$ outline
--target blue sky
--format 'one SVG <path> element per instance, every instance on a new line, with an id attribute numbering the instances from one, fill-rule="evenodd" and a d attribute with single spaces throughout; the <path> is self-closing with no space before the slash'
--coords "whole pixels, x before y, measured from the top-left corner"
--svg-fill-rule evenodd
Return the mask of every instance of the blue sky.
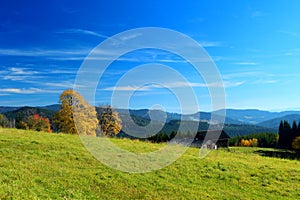
<path id="1" fill-rule="evenodd" d="M 276 111 L 293 109 L 300 110 L 300 93 L 298 92 L 300 83 L 300 2 L 296 0 L 286 1 L 147 1 L 46 1 L 15 1 L 1 1 L 0 6 L 0 105 L 7 106 L 34 105 L 45 105 L 57 103 L 59 96 L 63 90 L 73 87 L 76 75 L 84 59 L 99 43 L 116 34 L 130 29 L 142 27 L 161 27 L 176 30 L 189 36 L 201 44 L 215 62 L 221 74 L 225 87 L 227 107 L 240 109 L 253 108 Z M 130 53 L 112 64 L 102 78 L 96 94 L 96 104 L 105 104 L 110 102 L 112 89 L 120 78 L 129 70 L 138 65 L 150 62 L 156 62 L 167 65 L 177 70 L 191 82 L 195 89 L 201 110 L 211 110 L 209 93 L 203 85 L 203 79 L 197 76 L 187 62 L 181 62 L 182 58 L 177 57 L 167 52 L 146 49 Z M 167 89 L 156 87 L 145 86 L 145 88 L 135 92 L 130 101 L 130 107 L 135 108 L 151 107 L 156 104 L 162 105 L 167 111 L 179 112 L 179 105 L 175 97 Z M 131 91 L 136 88 L 128 85 L 120 89 Z M 169 79 L 173 86 L 176 80 Z M 165 74 L 166 80 L 169 75 Z"/>

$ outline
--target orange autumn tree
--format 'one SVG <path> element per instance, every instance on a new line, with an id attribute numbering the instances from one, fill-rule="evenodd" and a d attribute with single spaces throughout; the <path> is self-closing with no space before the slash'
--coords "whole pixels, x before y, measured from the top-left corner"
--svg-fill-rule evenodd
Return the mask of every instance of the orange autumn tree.
<path id="1" fill-rule="evenodd" d="M 79 93 L 74 90 L 68 89 L 61 94 L 59 102 L 61 103 L 61 107 L 59 111 L 54 115 L 53 119 L 54 125 L 57 131 L 65 133 L 73 134 L 77 134 L 88 135 L 96 136 L 96 131 L 98 123 L 97 116 L 95 108 L 89 105 Z"/>
<path id="2" fill-rule="evenodd" d="M 39 114 L 35 114 L 27 118 L 26 122 L 25 122 L 28 129 L 38 131 L 44 131 L 51 132 L 50 124 L 50 120 L 48 118 L 44 118 L 38 115 Z"/>

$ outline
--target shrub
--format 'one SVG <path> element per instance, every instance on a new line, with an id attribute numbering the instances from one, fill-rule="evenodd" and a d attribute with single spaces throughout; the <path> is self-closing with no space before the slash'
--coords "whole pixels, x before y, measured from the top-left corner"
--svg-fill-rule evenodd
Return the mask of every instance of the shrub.
<path id="1" fill-rule="evenodd" d="M 245 140 L 247 139 L 242 139 L 240 144 L 242 145 L 240 146 L 247 147 L 257 147 L 258 141 L 256 138 L 252 138 L 254 139 Z"/>
<path id="2" fill-rule="evenodd" d="M 0 127 L 4 127 L 3 128 L 8 126 L 8 121 L 6 117 L 2 114 L 0 114 Z"/>
<path id="3" fill-rule="evenodd" d="M 38 115 L 39 114 L 34 114 L 34 115 L 27 118 L 26 122 L 23 122 L 25 127 L 29 127 L 27 129 L 38 131 L 44 131 L 49 132 L 51 131 L 50 126 L 50 120 L 48 118 L 44 118 Z"/>
<path id="4" fill-rule="evenodd" d="M 293 149 L 298 150 L 300 150 L 300 137 L 296 137 L 293 142 L 292 145 Z"/>

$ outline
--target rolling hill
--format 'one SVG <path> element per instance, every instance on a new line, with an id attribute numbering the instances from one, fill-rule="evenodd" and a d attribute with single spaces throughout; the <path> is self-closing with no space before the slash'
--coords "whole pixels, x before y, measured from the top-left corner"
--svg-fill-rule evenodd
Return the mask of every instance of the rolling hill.
<path id="1" fill-rule="evenodd" d="M 274 149 L 250 148 L 237 148 L 221 149 L 212 151 L 204 158 L 199 158 L 199 148 L 190 148 L 175 162 L 159 170 L 141 174 L 122 172 L 103 164 L 93 157 L 83 145 L 79 137 L 74 135 L 48 133 L 0 128 L 0 199 L 203 199 L 289 199 L 293 200 L 299 199 L 300 177 L 300 160 L 279 159 L 271 155 L 281 153 Z M 156 144 L 125 139 L 109 139 L 113 144 L 127 151 L 139 153 L 146 153 L 155 151 L 161 148 L 166 144 Z M 173 148 L 184 148 L 178 145 Z"/>
<path id="2" fill-rule="evenodd" d="M 280 123 L 280 121 L 284 121 L 285 120 L 289 122 L 291 124 L 292 124 L 294 120 L 298 123 L 300 122 L 300 114 L 293 114 L 289 115 L 286 115 L 282 117 L 277 118 L 265 121 L 258 124 L 258 125 L 271 128 L 278 128 Z"/>
<path id="3" fill-rule="evenodd" d="M 4 113 L 5 116 L 9 119 L 17 119 L 18 117 L 19 116 L 23 118 L 23 119 L 27 117 L 31 116 L 35 114 L 39 114 L 40 116 L 49 118 L 51 122 L 53 116 L 55 113 L 55 111 L 38 107 L 31 107 L 25 106 L 27 107 L 22 107 L 15 110 Z"/>
<path id="4" fill-rule="evenodd" d="M 11 111 L 13 111 L 18 109 L 21 107 L 14 107 L 4 106 L 0 106 L 0 112 L 1 114 L 4 113 Z"/>

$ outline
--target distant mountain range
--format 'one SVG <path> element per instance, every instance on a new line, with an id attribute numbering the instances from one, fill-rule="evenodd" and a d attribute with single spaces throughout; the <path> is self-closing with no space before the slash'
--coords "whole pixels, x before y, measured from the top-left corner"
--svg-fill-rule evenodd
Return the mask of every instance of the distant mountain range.
<path id="1" fill-rule="evenodd" d="M 241 110 L 231 109 L 227 109 L 226 113 L 224 130 L 231 135 L 238 135 L 256 132 L 277 132 L 278 127 L 281 120 L 288 120 L 291 124 L 293 120 L 300 121 L 300 111 L 271 112 L 252 109 Z M 209 123 L 216 125 L 224 117 L 218 115 L 219 111 L 216 111 L 216 117 L 215 121 L 211 121 L 211 117 L 212 113 L 208 112 L 200 112 L 193 114 L 182 114 L 166 112 L 166 113 L 160 110 L 152 110 L 144 109 L 136 110 L 116 109 L 125 123 L 129 124 L 129 119 L 134 119 L 134 121 L 144 126 L 150 123 L 151 118 L 157 125 L 167 122 L 163 130 L 170 131 L 179 127 L 177 121 L 184 121 L 188 128 L 188 124 L 201 121 L 200 128 L 207 128 Z M 44 117 L 47 117 L 51 120 L 55 112 L 57 112 L 60 108 L 59 104 L 39 107 L 12 107 L 0 106 L 0 113 L 4 114 L 11 119 L 16 118 L 20 114 L 23 116 L 28 116 L 36 113 Z"/>
<path id="2" fill-rule="evenodd" d="M 227 109 L 226 111 L 225 124 L 245 125 L 246 124 L 250 125 L 254 125 L 277 129 L 281 120 L 288 120 L 291 124 L 293 120 L 300 121 L 300 111 L 294 111 L 274 112 L 264 111 L 253 109 L 238 110 L 236 109 Z M 193 114 L 183 115 L 176 113 L 166 113 L 162 111 L 158 110 L 152 110 L 150 111 L 146 109 L 140 110 L 130 110 L 131 115 L 139 116 L 150 120 L 150 114 L 155 120 L 168 122 L 174 120 L 180 120 L 180 119 L 188 121 L 188 120 L 195 121 L 199 121 L 214 123 L 218 122 L 211 122 L 211 112 L 200 112 Z M 216 120 L 223 118 L 217 113 L 223 113 L 224 110 L 215 111 Z M 115 109 L 120 113 L 126 113 L 129 112 L 125 109 Z"/>
<path id="3" fill-rule="evenodd" d="M 284 115 L 286 116 L 276 118 L 262 122 L 258 124 L 260 126 L 269 127 L 271 128 L 278 127 L 280 123 L 280 121 L 284 121 L 284 120 L 289 122 L 291 126 L 294 120 L 295 121 L 298 123 L 300 122 L 300 114 L 292 114 L 290 115 Z"/>
<path id="4" fill-rule="evenodd" d="M 44 106 L 34 107 L 28 106 L 16 107 L 4 106 L 0 106 L 0 113 L 3 113 L 1 114 L 8 112 L 17 110 L 23 108 L 39 108 L 43 109 L 50 110 L 57 112 L 60 108 L 60 104 L 54 104 L 52 105 Z"/>
<path id="5" fill-rule="evenodd" d="M 240 110 L 232 109 L 226 109 L 226 117 L 239 121 L 240 123 L 247 124 L 264 124 L 265 121 L 270 121 L 270 120 L 279 118 L 286 119 L 283 117 L 287 116 L 292 115 L 300 115 L 300 111 L 291 111 L 277 112 L 261 111 L 263 110 L 251 109 Z"/>
<path id="6" fill-rule="evenodd" d="M 216 115 L 215 120 L 217 121 L 213 122 L 211 120 L 211 115 L 213 115 L 209 112 L 198 112 L 194 114 L 182 114 L 166 112 L 159 110 L 155 110 L 141 109 L 139 110 L 129 110 L 130 115 L 138 116 L 149 120 L 151 119 L 150 116 L 152 116 L 153 120 L 154 120 L 162 122 L 169 122 L 173 120 L 195 121 L 200 121 L 204 122 L 217 123 L 222 120 L 223 117 Z M 225 123 L 230 124 L 243 124 L 241 121 L 227 117 L 225 117 Z M 128 114 L 128 110 L 126 109 L 115 109 L 118 113 L 123 114 Z"/>

